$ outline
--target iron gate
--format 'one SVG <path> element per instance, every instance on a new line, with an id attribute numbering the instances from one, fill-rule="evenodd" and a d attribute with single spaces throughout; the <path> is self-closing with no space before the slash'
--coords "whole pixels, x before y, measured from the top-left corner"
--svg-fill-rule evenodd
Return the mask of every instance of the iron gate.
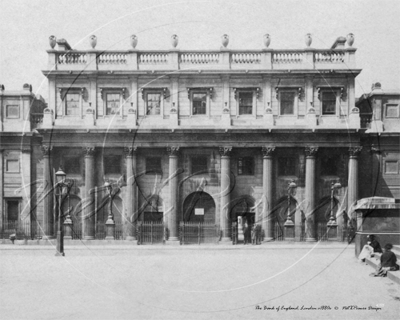
<path id="1" fill-rule="evenodd" d="M 179 228 L 179 234 L 180 244 L 190 244 L 213 243 L 217 243 L 220 239 L 220 231 L 219 226 L 213 223 L 205 222 L 185 222 L 181 221 Z"/>
<path id="2" fill-rule="evenodd" d="M 165 243 L 165 240 L 167 240 L 167 231 L 165 227 L 163 222 L 155 221 L 139 221 L 137 224 L 137 242 L 139 245 L 144 244 Z"/>

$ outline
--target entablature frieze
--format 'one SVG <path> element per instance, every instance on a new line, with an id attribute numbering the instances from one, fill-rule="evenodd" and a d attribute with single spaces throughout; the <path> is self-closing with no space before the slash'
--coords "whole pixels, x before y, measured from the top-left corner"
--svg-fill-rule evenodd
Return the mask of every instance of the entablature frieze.
<path id="1" fill-rule="evenodd" d="M 59 131 L 55 130 L 52 134 L 50 132 L 43 132 L 43 144 L 50 140 L 53 147 L 83 147 L 89 145 L 100 148 L 111 147 L 116 147 L 123 148 L 129 145 L 140 147 L 166 147 L 169 145 L 178 145 L 182 147 L 217 147 L 221 145 L 228 145 L 241 148 L 250 147 L 262 147 L 268 145 L 272 145 L 276 147 L 301 147 L 314 146 L 333 148 L 349 147 L 360 144 L 360 134 L 356 133 L 353 135 L 347 132 L 318 134 L 310 132 L 305 132 L 301 133 L 297 132 L 280 132 L 265 130 L 250 131 L 216 130 L 210 130 L 205 132 L 201 132 L 193 130 L 176 130 L 172 132 L 169 130 L 152 130 L 135 132 L 127 130 L 105 131 Z"/>

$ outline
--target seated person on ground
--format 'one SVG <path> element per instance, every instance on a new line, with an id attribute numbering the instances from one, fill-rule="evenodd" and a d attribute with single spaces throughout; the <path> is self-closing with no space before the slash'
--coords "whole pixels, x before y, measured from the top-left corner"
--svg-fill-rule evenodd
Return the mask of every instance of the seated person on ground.
<path id="1" fill-rule="evenodd" d="M 362 261 L 365 261 L 365 258 L 370 257 L 374 257 L 374 256 L 378 257 L 381 255 L 382 251 L 381 247 L 379 243 L 374 235 L 368 235 L 367 239 L 369 239 L 367 243 L 363 248 L 358 258 Z"/>
<path id="2" fill-rule="evenodd" d="M 393 245 L 389 243 L 385 245 L 384 249 L 385 252 L 381 255 L 380 259 L 380 263 L 378 266 L 375 276 L 386 276 L 388 270 L 389 271 L 394 271 L 399 270 L 399 266 L 397 263 L 397 259 L 396 255 L 391 251 Z"/>

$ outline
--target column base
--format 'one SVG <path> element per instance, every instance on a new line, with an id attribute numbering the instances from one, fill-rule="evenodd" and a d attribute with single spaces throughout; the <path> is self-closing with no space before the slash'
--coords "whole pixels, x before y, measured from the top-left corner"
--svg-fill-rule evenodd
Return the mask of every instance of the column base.
<path id="1" fill-rule="evenodd" d="M 93 236 L 84 236 L 84 240 L 95 240 L 95 237 Z"/>
<path id="2" fill-rule="evenodd" d="M 112 236 L 107 236 L 106 235 L 105 240 L 114 240 L 116 239 Z"/>
<path id="3" fill-rule="evenodd" d="M 179 246 L 180 244 L 180 242 L 178 238 L 174 237 L 175 238 L 177 239 L 171 239 L 171 238 L 170 236 L 169 240 L 165 241 L 165 244 L 168 245 L 174 245 Z"/>
<path id="4" fill-rule="evenodd" d="M 317 241 L 316 238 L 307 238 L 306 237 L 305 242 L 316 242 Z"/>
<path id="5" fill-rule="evenodd" d="M 271 242 L 275 240 L 273 237 L 267 237 L 269 238 L 265 237 L 263 241 L 262 242 L 262 243 Z"/>
<path id="6" fill-rule="evenodd" d="M 56 239 L 56 237 L 52 235 L 43 235 L 40 240 L 52 240 Z"/>
<path id="7" fill-rule="evenodd" d="M 328 226 L 327 233 L 327 237 L 329 241 L 336 241 L 338 237 L 338 230 L 337 225 L 330 225 L 332 226 Z"/>
<path id="8" fill-rule="evenodd" d="M 229 237 L 222 237 L 220 241 L 221 242 L 232 242 L 232 239 Z"/>

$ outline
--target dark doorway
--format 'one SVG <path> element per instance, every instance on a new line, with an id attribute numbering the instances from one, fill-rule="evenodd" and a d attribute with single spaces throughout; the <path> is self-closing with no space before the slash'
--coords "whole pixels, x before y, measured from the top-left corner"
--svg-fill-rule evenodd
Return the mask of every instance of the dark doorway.
<path id="1" fill-rule="evenodd" d="M 204 222 L 211 223 L 215 223 L 215 203 L 212 197 L 208 193 L 204 192 L 194 192 L 186 197 L 183 206 L 183 221 Z"/>

